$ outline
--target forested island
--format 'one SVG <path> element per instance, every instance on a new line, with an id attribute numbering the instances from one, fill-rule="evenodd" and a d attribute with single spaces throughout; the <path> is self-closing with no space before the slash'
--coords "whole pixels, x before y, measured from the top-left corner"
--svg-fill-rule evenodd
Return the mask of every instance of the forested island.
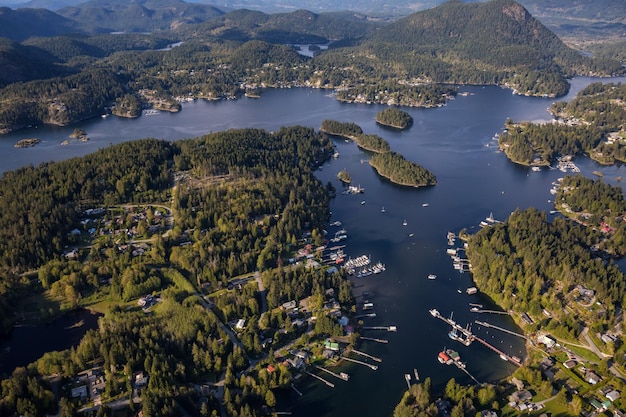
<path id="1" fill-rule="evenodd" d="M 376 118 L 376 122 L 382 125 L 388 126 L 403 130 L 409 128 L 413 123 L 413 118 L 407 113 L 395 107 L 391 107 L 381 111 L 377 113 Z"/>
<path id="2" fill-rule="evenodd" d="M 559 156 L 586 154 L 595 161 L 607 165 L 626 161 L 625 130 L 622 122 L 626 116 L 626 86 L 619 84 L 611 84 L 593 83 L 580 91 L 574 99 L 567 103 L 563 102 L 555 102 L 550 110 L 556 119 L 553 123 L 536 124 L 527 122 L 517 124 L 512 120 L 507 120 L 504 131 L 499 137 L 499 146 L 512 161 L 524 165 L 551 165 Z"/>
<path id="3" fill-rule="evenodd" d="M 428 170 L 417 164 L 407 160 L 401 155 L 394 152 L 387 152 L 374 154 L 370 160 L 370 165 L 382 176 L 388 179 L 392 182 L 400 185 L 412 187 L 420 187 L 436 185 L 436 176 Z"/>
<path id="4" fill-rule="evenodd" d="M 333 135 L 344 137 L 354 140 L 360 148 L 371 152 L 374 154 L 369 162 L 378 174 L 399 185 L 414 187 L 432 186 L 436 184 L 436 176 L 421 166 L 413 162 L 407 160 L 401 155 L 391 151 L 389 143 L 379 136 L 364 134 L 361 127 L 354 123 L 350 122 L 341 122 L 328 119 L 323 121 L 320 131 Z"/>

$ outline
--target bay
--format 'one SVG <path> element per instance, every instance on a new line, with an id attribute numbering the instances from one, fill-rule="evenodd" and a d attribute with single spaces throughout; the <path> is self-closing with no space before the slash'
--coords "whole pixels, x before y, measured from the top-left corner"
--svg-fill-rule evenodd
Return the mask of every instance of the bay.
<path id="1" fill-rule="evenodd" d="M 437 354 L 445 347 L 456 349 L 467 364 L 467 370 L 480 381 L 493 381 L 506 376 L 516 368 L 500 359 L 497 354 L 476 343 L 466 347 L 448 338 L 449 327 L 429 314 L 428 309 L 437 308 L 445 317 L 454 312 L 454 318 L 460 325 L 471 324 L 474 331 L 490 343 L 512 355 L 525 356 L 523 339 L 479 327 L 473 320 L 481 320 L 515 330 L 512 320 L 506 316 L 470 313 L 469 302 L 496 308 L 482 295 L 469 296 L 464 292 L 472 283 L 470 273 L 458 274 L 446 252 L 448 231 L 457 232 L 464 228 L 471 232 L 478 230 L 478 224 L 492 212 L 496 219 L 504 220 L 512 211 L 533 206 L 543 210 L 551 210 L 551 183 L 565 174 L 557 170 L 534 171 L 511 163 L 497 149 L 493 136 L 500 132 L 506 119 L 539 121 L 551 118 L 546 110 L 554 100 L 512 95 L 509 90 L 494 87 L 460 86 L 462 94 L 443 107 L 431 109 L 404 108 L 414 119 L 413 127 L 405 131 L 391 130 L 375 124 L 375 114 L 386 106 L 339 103 L 328 91 L 307 89 L 270 90 L 262 92 L 261 98 L 218 102 L 196 101 L 184 104 L 180 114 L 161 113 L 132 120 L 113 117 L 92 119 L 70 127 L 40 126 L 0 137 L 0 171 L 12 170 L 24 165 L 79 156 L 116 143 L 146 137 L 175 140 L 227 129 L 249 127 L 275 130 L 282 126 L 298 124 L 318 129 L 325 118 L 357 123 L 366 133 L 379 135 L 389 142 L 392 149 L 435 173 L 438 181 L 435 187 L 415 189 L 396 186 L 379 177 L 367 163 L 369 154 L 358 149 L 354 143 L 336 139 L 335 144 L 340 156 L 324 165 L 317 173 L 319 179 L 341 188 L 335 175 L 345 167 L 355 183 L 366 189 L 363 195 L 339 195 L 331 202 L 332 220 L 341 220 L 349 236 L 345 250 L 352 258 L 365 253 L 388 266 L 384 273 L 354 280 L 356 295 L 368 290 L 378 316 L 364 323 L 371 326 L 396 325 L 396 333 L 367 332 L 367 336 L 389 339 L 388 345 L 366 342 L 359 349 L 382 358 L 377 371 L 355 364 L 344 365 L 341 370 L 351 374 L 350 382 L 336 381 L 334 390 L 310 378 L 298 384 L 302 397 L 292 392 L 279 399 L 279 406 L 299 416 L 335 416 L 390 415 L 406 388 L 405 374 L 417 369 L 421 378 L 431 377 L 435 389 L 442 389 L 449 377 L 466 384 L 470 379 L 456 368 L 439 364 Z M 607 183 L 618 184 L 617 177 L 625 175 L 623 165 L 603 167 L 583 156 L 575 160 L 584 176 L 591 177 L 593 171 L 601 171 Z M 73 141 L 67 146 L 60 145 L 76 127 L 83 128 L 91 139 L 85 143 Z M 581 88 L 599 79 L 581 77 L 573 80 L 569 95 L 558 100 L 570 100 Z M 17 150 L 12 146 L 21 138 L 38 137 L 43 142 L 31 148 Z M 437 274 L 437 280 L 427 280 L 428 274 Z M 602 80 L 622 83 L 626 78 Z"/>

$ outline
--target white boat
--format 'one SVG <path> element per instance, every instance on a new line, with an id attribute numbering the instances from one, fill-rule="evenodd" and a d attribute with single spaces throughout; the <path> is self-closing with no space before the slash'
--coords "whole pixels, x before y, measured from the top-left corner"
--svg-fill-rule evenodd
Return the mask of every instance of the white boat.
<path id="1" fill-rule="evenodd" d="M 381 210 L 381 213 L 385 213 L 385 210 L 384 205 Z"/>
<path id="2" fill-rule="evenodd" d="M 429 203 L 424 203 L 423 202 L 422 207 L 428 207 L 429 205 Z"/>
<path id="3" fill-rule="evenodd" d="M 429 280 L 433 280 L 437 278 L 437 275 L 433 274 L 429 274 L 428 277 Z"/>
<path id="4" fill-rule="evenodd" d="M 407 222 L 405 218 L 402 224 L 403 226 L 407 226 L 408 223 Z"/>
<path id="5" fill-rule="evenodd" d="M 363 202 L 362 200 L 360 204 L 362 205 L 366 204 L 365 203 L 364 199 Z"/>
<path id="6" fill-rule="evenodd" d="M 439 316 L 439 313 L 437 309 L 430 309 L 429 312 L 433 317 L 435 317 Z"/>

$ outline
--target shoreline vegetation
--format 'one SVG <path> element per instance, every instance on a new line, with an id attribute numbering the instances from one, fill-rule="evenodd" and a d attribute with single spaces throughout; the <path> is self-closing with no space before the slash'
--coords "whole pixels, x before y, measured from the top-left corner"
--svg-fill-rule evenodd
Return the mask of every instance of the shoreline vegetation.
<path id="1" fill-rule="evenodd" d="M 320 128 L 320 132 L 335 136 L 342 137 L 356 142 L 358 147 L 365 150 L 373 153 L 369 163 L 380 176 L 397 185 L 417 188 L 436 185 L 436 176 L 432 173 L 418 164 L 407 160 L 401 155 L 392 151 L 388 142 L 384 139 L 376 135 L 372 135 L 364 134 L 361 127 L 354 123 L 350 122 L 342 122 L 327 119 L 323 121 Z"/>
<path id="2" fill-rule="evenodd" d="M 528 122 L 516 122 L 510 119 L 505 122 L 504 131 L 499 135 L 498 146 L 512 162 L 526 166 L 550 166 L 560 157 L 567 155 L 586 155 L 601 165 L 612 165 L 626 161 L 626 131 L 622 123 L 626 116 L 626 85 L 610 83 L 604 84 L 599 82 L 591 84 L 579 92 L 575 98 L 569 102 L 556 102 L 548 109 L 555 119 L 550 123 L 539 124 Z"/>
<path id="3" fill-rule="evenodd" d="M 26 148 L 34 146 L 40 143 L 40 139 L 38 138 L 26 138 L 18 141 L 14 146 L 16 148 Z"/>
<path id="4" fill-rule="evenodd" d="M 391 107 L 381 111 L 377 113 L 376 118 L 376 122 L 381 125 L 391 127 L 399 130 L 403 130 L 407 129 L 412 126 L 413 122 L 413 118 L 407 113 L 395 107 Z"/>

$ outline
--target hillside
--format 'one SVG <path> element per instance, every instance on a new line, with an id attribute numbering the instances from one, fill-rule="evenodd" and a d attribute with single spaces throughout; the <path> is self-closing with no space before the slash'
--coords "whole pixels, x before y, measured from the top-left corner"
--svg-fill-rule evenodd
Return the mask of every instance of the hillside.
<path id="1" fill-rule="evenodd" d="M 17 41 L 21 41 L 33 36 L 55 36 L 68 33 L 80 32 L 79 25 L 75 22 L 71 20 L 45 9 L 21 9 L 13 10 L 9 8 L 0 7 L 0 37 L 8 38 Z"/>
<path id="2" fill-rule="evenodd" d="M 355 13 L 333 13 L 317 14 L 304 10 L 299 10 L 289 13 L 266 14 L 261 12 L 241 9 L 229 13 L 195 27 L 182 29 L 191 37 L 200 38 L 208 36 L 231 40 L 245 41 L 254 39 L 274 43 L 323 43 L 329 40 L 338 40 L 362 37 L 380 25 L 367 20 L 366 16 Z"/>
<path id="3" fill-rule="evenodd" d="M 126 32 L 149 32 L 157 30 L 165 30 L 174 29 L 182 25 L 198 23 L 212 19 L 223 14 L 221 10 L 213 6 L 188 3 L 181 0 L 133 0 L 129 1 L 115 0 L 92 0 L 75 6 L 62 8 L 57 12 L 62 16 L 80 22 L 83 27 L 90 28 L 91 32 L 115 31 Z"/>
<path id="4" fill-rule="evenodd" d="M 512 0 L 495 0 L 483 3 L 465 3 L 453 0 L 435 8 L 413 14 L 382 28 L 356 51 L 362 60 L 374 66 L 401 68 L 407 78 L 440 82 L 508 85 L 522 94 L 559 96 L 566 93 L 568 89 L 566 78 L 575 74 L 608 74 L 624 70 L 617 61 L 592 61 L 566 46 L 559 38 L 536 19 L 521 5 Z"/>
<path id="5" fill-rule="evenodd" d="M 61 75 L 66 71 L 54 64 L 55 60 L 54 57 L 35 47 L 21 45 L 5 38 L 0 38 L 0 69 L 0 87 L 16 82 L 21 82 Z"/>

